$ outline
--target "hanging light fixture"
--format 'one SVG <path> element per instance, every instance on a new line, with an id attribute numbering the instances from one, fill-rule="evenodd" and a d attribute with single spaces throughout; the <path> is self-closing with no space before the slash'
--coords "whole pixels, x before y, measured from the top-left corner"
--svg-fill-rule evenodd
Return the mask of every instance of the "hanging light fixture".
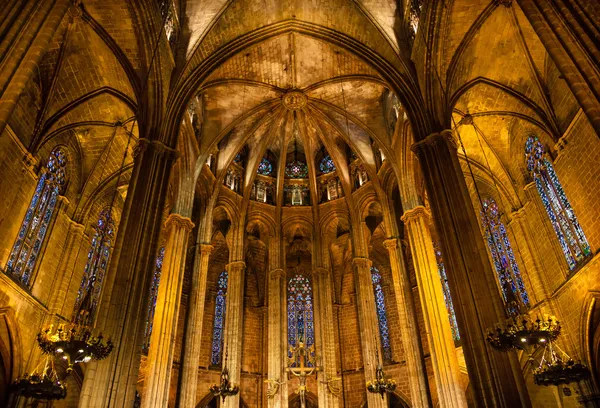
<path id="1" fill-rule="evenodd" d="M 526 351 L 530 356 L 537 346 L 543 346 L 557 339 L 560 334 L 561 329 L 561 325 L 554 317 L 546 315 L 532 320 L 528 314 L 514 314 L 506 319 L 503 324 L 498 324 L 495 329 L 489 329 L 486 339 L 493 348 L 499 351 L 509 351 L 513 349 L 520 349 Z"/>
<path id="2" fill-rule="evenodd" d="M 31 374 L 25 375 L 17 380 L 11 385 L 10 389 L 13 394 L 18 396 L 22 396 L 26 398 L 33 398 L 39 400 L 58 400 L 66 398 L 67 392 L 66 384 L 62 383 L 59 379 L 53 365 L 53 360 L 47 356 L 44 367 L 41 371 L 34 370 Z"/>
<path id="3" fill-rule="evenodd" d="M 216 396 L 221 396 L 223 403 L 226 397 L 237 395 L 239 391 L 239 386 L 231 382 L 229 378 L 229 374 L 227 366 L 227 358 L 228 354 L 226 349 L 225 358 L 220 376 L 220 384 L 215 384 L 210 387 L 210 391 Z"/>
<path id="4" fill-rule="evenodd" d="M 396 389 L 397 385 L 395 380 L 386 378 L 383 367 L 379 361 L 379 356 L 377 348 L 376 351 L 376 358 L 378 363 L 376 370 L 376 378 L 371 381 L 367 381 L 366 385 L 367 391 L 371 393 L 379 394 L 383 400 L 385 393 L 392 393 Z M 377 341 L 377 339 L 374 340 Z"/>
<path id="5" fill-rule="evenodd" d="M 557 386 L 561 385 L 565 385 L 582 381 L 588 379 L 591 375 L 589 368 L 584 364 L 571 358 L 555 344 L 548 342 L 543 353 L 539 366 L 533 370 L 533 377 L 536 385 L 546 386 L 553 385 Z M 558 354 L 555 349 L 558 349 Z"/>

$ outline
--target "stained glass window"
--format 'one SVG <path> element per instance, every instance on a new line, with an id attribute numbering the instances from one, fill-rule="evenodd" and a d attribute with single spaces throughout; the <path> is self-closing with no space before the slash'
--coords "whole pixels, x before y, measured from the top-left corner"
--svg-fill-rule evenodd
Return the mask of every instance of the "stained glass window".
<path id="1" fill-rule="evenodd" d="M 409 19 L 410 27 L 412 31 L 413 37 L 415 36 L 418 30 L 420 16 L 423 6 L 423 0 L 410 0 L 410 8 Z"/>
<path id="2" fill-rule="evenodd" d="M 241 163 L 242 161 L 242 155 L 240 151 L 239 154 L 238 152 L 234 158 L 234 162 L 237 163 Z"/>
<path id="3" fill-rule="evenodd" d="M 219 276 L 217 284 L 217 294 L 215 302 L 215 309 L 212 344 L 211 364 L 217 365 L 221 364 L 223 351 L 226 308 L 226 300 L 228 279 L 228 275 L 227 271 L 223 271 Z"/>
<path id="4" fill-rule="evenodd" d="M 530 303 L 510 242 L 506 229 L 503 223 L 500 219 L 500 212 L 497 204 L 493 198 L 483 199 L 483 209 L 481 215 L 487 241 L 503 294 L 504 299 L 510 308 L 512 307 L 511 303 L 516 302 L 521 303 L 526 306 Z"/>
<path id="5" fill-rule="evenodd" d="M 307 164 L 298 160 L 294 160 L 286 165 L 285 171 L 287 176 L 291 178 L 306 178 L 308 174 L 308 169 Z"/>
<path id="6" fill-rule="evenodd" d="M 450 323 L 453 338 L 456 343 L 460 340 L 460 335 L 457 322 L 454 308 L 452 300 L 448 281 L 441 251 L 438 246 L 434 244 L 434 247 L 438 269 L 441 281 L 445 304 L 448 312 L 448 316 Z"/>
<path id="7" fill-rule="evenodd" d="M 551 163 L 547 158 L 544 147 L 537 137 L 531 135 L 526 142 L 525 151 L 528 170 L 533 178 L 542 201 L 558 239 L 570 269 L 573 270 L 581 260 L 592 253 L 588 242 Z"/>
<path id="8" fill-rule="evenodd" d="M 32 275 L 54 211 L 58 197 L 66 183 L 66 153 L 59 147 L 52 152 L 39 180 L 18 234 L 7 263 L 7 273 L 26 286 L 30 286 Z"/>
<path id="9" fill-rule="evenodd" d="M 114 223 L 111 214 L 111 209 L 107 208 L 102 210 L 94 227 L 95 232 L 88 253 L 86 265 L 74 307 L 74 321 L 77 323 L 91 326 L 95 318 L 111 251 L 111 245 L 114 238 Z"/>
<path id="10" fill-rule="evenodd" d="M 385 302 L 385 298 L 382 286 L 382 277 L 379 271 L 376 267 L 371 267 L 371 274 L 375 299 L 376 308 L 378 319 L 380 337 L 384 361 L 388 362 L 392 361 L 392 355 L 389 332 L 386 308 Z"/>
<path id="11" fill-rule="evenodd" d="M 287 309 L 288 317 L 288 341 L 290 349 L 294 347 L 300 339 L 303 341 L 307 347 L 314 345 L 314 330 L 313 309 L 312 288 L 310 280 L 301 274 L 297 274 L 288 281 L 288 305 Z"/>
<path id="12" fill-rule="evenodd" d="M 163 261 L 164 263 L 165 248 L 161 247 L 157 256 L 154 268 L 147 311 L 144 336 L 143 352 L 147 353 L 149 349 L 151 336 L 153 327 L 153 321 L 158 293 L 158 288 L 162 271 Z"/>
<path id="13" fill-rule="evenodd" d="M 335 171 L 336 169 L 335 165 L 333 161 L 329 155 L 327 155 L 322 158 L 319 167 L 322 173 L 329 173 Z"/>
<path id="14" fill-rule="evenodd" d="M 266 158 L 263 158 L 260 163 L 258 167 L 258 172 L 259 174 L 267 176 L 271 174 L 273 169 L 271 162 Z"/>

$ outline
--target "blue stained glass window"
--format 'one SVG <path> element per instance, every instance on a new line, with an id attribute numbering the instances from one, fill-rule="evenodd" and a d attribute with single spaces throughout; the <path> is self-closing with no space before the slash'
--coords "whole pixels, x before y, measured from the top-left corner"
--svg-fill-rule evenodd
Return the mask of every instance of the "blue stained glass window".
<path id="1" fill-rule="evenodd" d="M 306 178 L 308 175 L 308 169 L 307 164 L 298 160 L 294 160 L 286 165 L 285 172 L 288 177 L 293 178 Z"/>
<path id="2" fill-rule="evenodd" d="M 267 176 L 271 174 L 273 169 L 271 162 L 266 158 L 263 158 L 260 163 L 258 167 L 258 172 L 259 174 Z"/>
<path id="3" fill-rule="evenodd" d="M 110 256 L 112 239 L 114 239 L 114 223 L 112 219 L 110 207 L 102 210 L 94 227 L 95 231 L 88 254 L 83 276 L 74 307 L 73 318 L 76 323 L 91 326 L 95 319 L 99 301 Z"/>
<path id="4" fill-rule="evenodd" d="M 560 244 L 570 269 L 574 270 L 578 263 L 591 254 L 590 246 L 581 227 L 551 163 L 547 158 L 544 147 L 537 137 L 531 135 L 526 142 L 525 151 L 528 170 L 533 178 L 537 189 Z"/>
<path id="5" fill-rule="evenodd" d="M 388 324 L 384 293 L 381 285 L 382 283 L 382 277 L 379 271 L 376 267 L 371 267 L 371 274 L 373 286 L 376 308 L 378 319 L 381 344 L 382 348 L 383 358 L 384 362 L 392 362 L 392 354 Z"/>
<path id="6" fill-rule="evenodd" d="M 329 173 L 335 171 L 336 169 L 335 165 L 333 161 L 329 155 L 325 155 L 322 159 L 319 166 L 320 170 L 324 173 Z"/>
<path id="7" fill-rule="evenodd" d="M 434 243 L 434 248 L 437 262 L 439 275 L 441 280 L 443 293 L 449 320 L 454 341 L 457 342 L 460 340 L 460 335 L 457 322 L 454 308 L 452 300 L 448 281 L 443 260 L 442 254 L 440 249 Z"/>
<path id="8" fill-rule="evenodd" d="M 156 305 L 158 290 L 163 263 L 164 262 L 165 248 L 161 246 L 155 263 L 150 292 L 147 314 L 146 319 L 144 337 L 143 352 L 147 353 L 149 349 L 151 336 L 153 327 L 153 321 Z"/>
<path id="9" fill-rule="evenodd" d="M 290 349 L 294 347 L 298 341 L 302 340 L 308 348 L 314 345 L 314 326 L 313 309 L 312 288 L 310 280 L 301 274 L 297 274 L 288 281 L 288 305 L 287 309 L 288 317 L 288 341 Z"/>
<path id="10" fill-rule="evenodd" d="M 7 263 L 6 273 L 24 285 L 30 286 L 32 275 L 54 211 L 58 197 L 66 183 L 66 152 L 59 148 L 52 151 L 40 178 L 22 223 Z"/>
<path id="11" fill-rule="evenodd" d="M 505 303 L 507 303 L 509 308 L 513 307 L 512 302 L 516 301 L 521 303 L 526 306 L 529 304 L 529 299 L 514 255 L 506 229 L 503 223 L 500 219 L 500 212 L 497 204 L 493 198 L 483 199 L 483 209 L 481 215 L 487 241 L 491 253 L 494 266 L 496 270 L 503 295 Z"/>
<path id="12" fill-rule="evenodd" d="M 227 271 L 223 271 L 218 278 L 217 287 L 217 294 L 215 302 L 215 309 L 212 344 L 211 364 L 220 365 L 222 360 L 226 309 L 226 300 L 228 279 L 228 275 Z"/>

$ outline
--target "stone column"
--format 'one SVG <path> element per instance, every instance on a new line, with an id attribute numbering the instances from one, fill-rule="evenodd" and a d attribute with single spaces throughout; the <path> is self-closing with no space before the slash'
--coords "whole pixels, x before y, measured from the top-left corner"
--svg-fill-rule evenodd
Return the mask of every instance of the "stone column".
<path id="1" fill-rule="evenodd" d="M 559 0 L 560 5 L 554 0 L 516 0 L 519 6 L 531 24 L 537 35 L 560 72 L 600 138 L 600 76 L 597 69 L 600 64 L 600 51 L 598 47 L 598 33 L 597 22 L 600 17 L 600 6 L 594 1 Z"/>
<path id="2" fill-rule="evenodd" d="M 334 331 L 336 327 L 334 323 L 331 281 L 331 274 L 328 268 L 316 267 L 313 274 L 314 278 L 315 297 L 317 310 L 319 317 L 318 321 L 320 328 L 320 344 L 318 356 L 322 359 L 322 371 L 318 373 L 318 379 L 319 391 L 318 395 L 319 401 L 319 406 L 331 408 L 337 408 L 339 404 L 338 396 L 331 393 L 326 381 L 332 381 L 337 375 L 337 369 Z M 341 380 L 331 383 L 335 387 L 341 387 Z"/>
<path id="3" fill-rule="evenodd" d="M 179 408 L 195 408 L 197 400 L 197 391 L 198 369 L 201 347 L 207 281 L 208 265 L 210 255 L 213 249 L 212 245 L 204 244 L 200 244 L 197 249 L 194 270 L 192 275 L 189 295 L 188 300 L 189 304 L 184 337 L 184 344 L 183 361 L 180 378 L 179 393 Z"/>
<path id="4" fill-rule="evenodd" d="M 358 320 L 361 333 L 361 341 L 363 357 L 365 381 L 370 381 L 375 379 L 378 362 L 382 360 L 382 354 L 379 350 L 379 343 L 378 321 L 375 306 L 375 302 L 372 284 L 371 271 L 370 270 L 372 263 L 368 258 L 360 257 L 353 258 L 354 275 L 358 313 Z M 367 403 L 369 408 L 386 408 L 388 405 L 388 399 L 386 395 L 382 399 L 379 394 L 374 394 L 367 392 Z M 379 354 L 379 361 L 376 355 Z"/>
<path id="5" fill-rule="evenodd" d="M 451 131 L 445 131 L 440 134 L 432 134 L 424 140 L 413 145 L 422 169 L 432 210 L 441 242 L 447 269 L 447 274 L 463 344 L 463 348 L 475 404 L 479 406 L 512 407 L 529 406 L 528 395 L 520 395 L 517 381 L 523 382 L 521 374 L 512 371 L 509 353 L 500 353 L 488 346 L 485 340 L 486 330 L 505 318 L 504 306 L 495 282 L 496 278 L 489 261 L 485 246 L 458 159 L 456 147 Z"/>
<path id="6" fill-rule="evenodd" d="M 165 252 L 153 322 L 153 331 L 150 342 L 144 391 L 142 399 L 142 406 L 150 408 L 168 406 L 170 383 L 177 325 L 180 305 L 189 235 L 194 226 L 191 220 L 178 214 L 172 213 L 168 217 L 165 223 L 165 233 L 166 237 Z"/>
<path id="7" fill-rule="evenodd" d="M 107 273 L 97 320 L 97 327 L 102 330 L 106 338 L 111 338 L 115 346 L 110 356 L 105 360 L 88 364 L 79 402 L 79 406 L 83 408 L 128 407 L 133 405 L 144 337 L 144 332 L 150 291 L 162 222 L 162 217 L 171 168 L 177 156 L 176 151 L 159 142 L 141 138 L 136 147 L 135 162 L 127 196 L 109 269 Z"/>
<path id="8" fill-rule="evenodd" d="M 467 407 L 465 394 L 460 384 L 460 372 L 442 287 L 431 235 L 429 229 L 429 215 L 425 207 L 419 206 L 405 212 L 402 218 L 406 228 L 415 269 L 421 303 L 426 326 L 428 339 L 431 351 L 432 363 L 440 407 Z"/>
<path id="9" fill-rule="evenodd" d="M 3 62 L 0 67 L 0 135 L 1 135 L 26 85 L 31 79 L 39 64 L 68 10 L 71 3 L 69 0 L 43 1 L 35 1 L 31 0 L 19 6 L 15 5 L 10 9 L 17 14 L 8 16 L 6 20 L 0 19 L 0 30 L 5 21 L 12 25 L 0 41 L 0 55 L 3 55 Z M 40 88 L 40 98 L 39 102 L 41 106 L 42 92 Z M 72 6 L 73 12 L 77 12 L 76 6 Z"/>
<path id="10" fill-rule="evenodd" d="M 224 346 L 223 367 L 228 367 L 231 382 L 232 382 L 240 387 L 241 373 L 242 341 L 243 330 L 242 332 L 244 297 L 244 286 L 245 262 L 241 261 L 233 261 L 226 266 L 228 273 L 228 284 L 226 300 L 226 313 Z M 237 395 L 225 398 L 224 408 L 238 408 L 240 403 L 240 396 L 239 393 Z M 227 355 L 227 361 L 224 360 Z"/>
<path id="11" fill-rule="evenodd" d="M 283 324 L 285 316 L 286 304 L 286 286 L 285 271 L 280 268 L 272 270 L 269 274 L 268 292 L 268 379 L 280 383 L 286 382 L 286 371 L 287 341 Z M 278 390 L 273 398 L 268 399 L 268 406 L 275 408 L 285 408 L 288 406 L 287 389 L 283 384 L 269 383 L 268 386 L 272 389 L 278 386 Z"/>
<path id="12" fill-rule="evenodd" d="M 431 407 L 431 399 L 428 388 L 427 374 L 424 362 L 422 347 L 419 340 L 420 336 L 413 294 L 401 249 L 398 245 L 397 239 L 389 239 L 384 241 L 384 245 L 389 252 L 393 287 L 395 293 L 402 339 L 405 355 L 412 404 L 417 407 Z"/>

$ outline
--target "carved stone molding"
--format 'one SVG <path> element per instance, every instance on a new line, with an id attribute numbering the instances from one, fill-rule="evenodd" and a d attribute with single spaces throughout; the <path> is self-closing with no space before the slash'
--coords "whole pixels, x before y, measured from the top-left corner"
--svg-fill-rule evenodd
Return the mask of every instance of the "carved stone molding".
<path id="1" fill-rule="evenodd" d="M 405 224 L 423 217 L 428 220 L 431 216 L 428 210 L 423 206 L 417 206 L 409 210 L 406 210 L 402 216 L 401 219 Z"/>
<path id="2" fill-rule="evenodd" d="M 365 267 L 368 269 L 370 269 L 372 265 L 372 261 L 369 259 L 365 257 L 355 257 L 353 260 L 353 265 L 356 267 Z"/>
<path id="3" fill-rule="evenodd" d="M 446 129 L 441 132 L 437 133 L 433 133 L 426 137 L 425 139 L 415 143 L 411 146 L 411 150 L 416 153 L 428 147 L 434 146 L 441 143 L 448 143 L 452 148 L 457 149 L 458 144 L 453 131 L 449 129 Z"/>
<path id="4" fill-rule="evenodd" d="M 317 267 L 313 269 L 313 274 L 315 277 L 324 276 L 328 276 L 329 274 L 329 269 L 328 269 L 324 267 Z"/>
<path id="5" fill-rule="evenodd" d="M 176 226 L 180 228 L 187 229 L 185 230 L 190 231 L 194 228 L 195 224 L 188 218 L 175 213 L 171 213 L 167 218 L 165 222 L 165 228 L 169 228 L 171 226 Z"/>
<path id="6" fill-rule="evenodd" d="M 284 278 L 285 276 L 285 272 L 284 270 L 280 268 L 276 268 L 276 269 L 271 270 L 269 274 L 270 278 L 273 280 L 280 278 Z"/>
<path id="7" fill-rule="evenodd" d="M 394 238 L 390 238 L 383 241 L 383 245 L 388 251 L 395 250 L 398 246 L 398 239 Z"/>
<path id="8" fill-rule="evenodd" d="M 232 269 L 236 269 L 237 268 L 242 269 L 246 267 L 246 265 L 244 261 L 234 261 L 227 264 L 226 267 L 228 271 Z"/>
<path id="9" fill-rule="evenodd" d="M 214 246 L 213 246 L 209 244 L 200 244 L 200 253 L 210 255 L 214 249 Z"/>
<path id="10" fill-rule="evenodd" d="M 307 98 L 305 94 L 298 90 L 291 90 L 282 96 L 282 105 L 288 110 L 299 110 L 305 107 L 307 103 Z"/>
<path id="11" fill-rule="evenodd" d="M 167 146 L 162 142 L 158 140 L 151 140 L 144 138 L 139 138 L 134 148 L 134 152 L 133 157 L 136 158 L 140 154 L 144 152 L 149 149 L 156 151 L 158 154 L 167 156 L 167 158 L 173 160 L 179 157 L 179 151 L 175 149 L 171 148 Z"/>

